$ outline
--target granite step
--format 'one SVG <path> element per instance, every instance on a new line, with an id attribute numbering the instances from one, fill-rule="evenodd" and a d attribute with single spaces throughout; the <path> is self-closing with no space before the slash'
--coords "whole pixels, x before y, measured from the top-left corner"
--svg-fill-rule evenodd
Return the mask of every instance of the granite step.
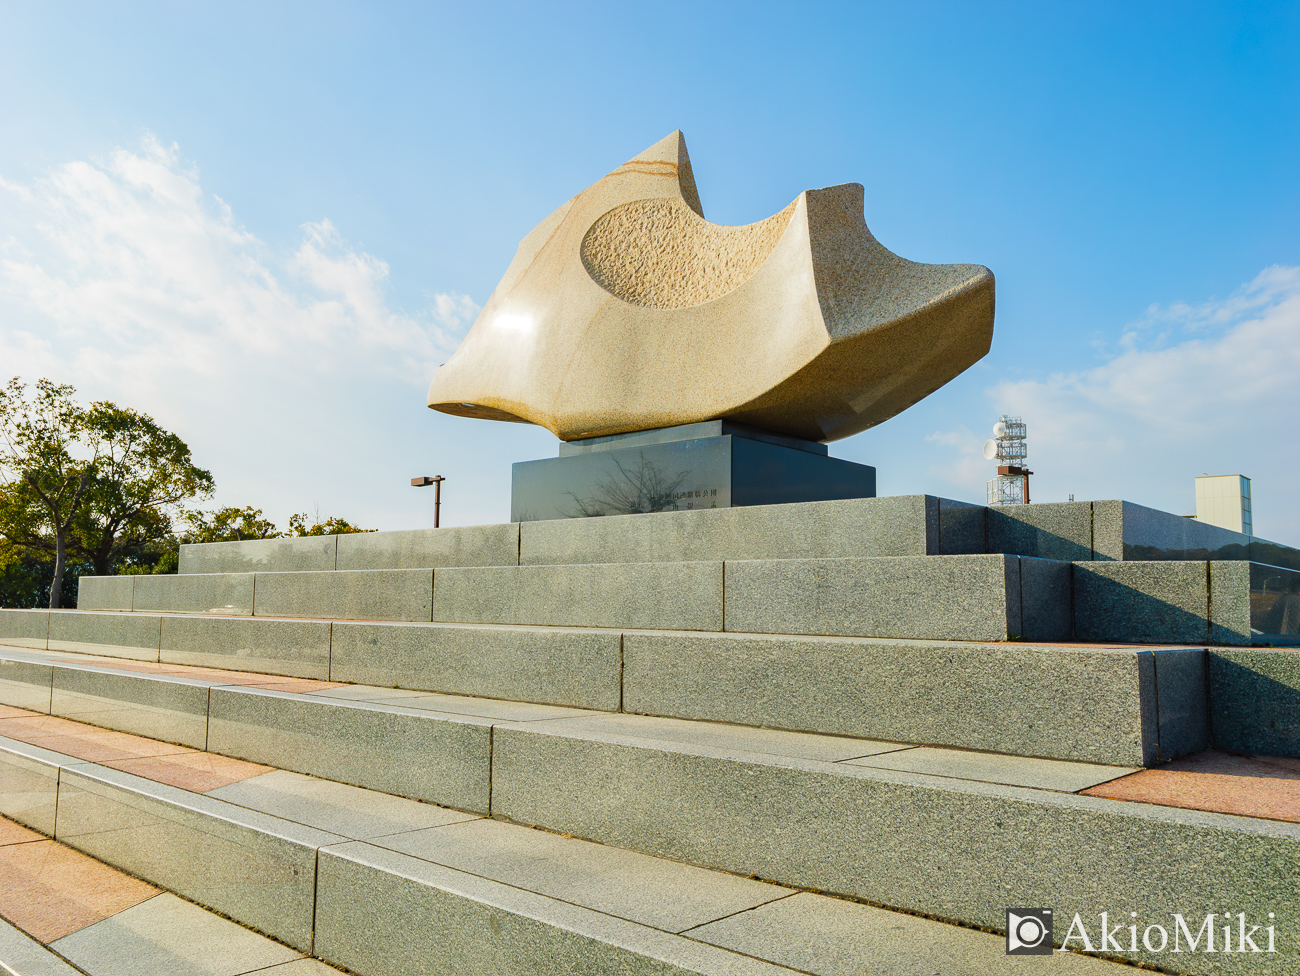
<path id="1" fill-rule="evenodd" d="M 1002 555 L 662 562 L 273 573 L 81 577 L 79 609 L 373 620 L 718 631 L 967 640 L 1068 639 L 1070 630 L 1070 564 Z"/>
<path id="2" fill-rule="evenodd" d="M 1000 554 L 721 560 L 100 577 L 81 577 L 80 609 L 220 615 L 687 630 L 958 640 L 1014 639 L 1229 645 L 1295 644 L 1300 635 L 1280 633 L 1291 625 L 1274 607 L 1283 595 L 1300 586 L 1300 571 L 1241 560 L 1064 561 Z"/>
<path id="3" fill-rule="evenodd" d="M 780 558 L 784 557 L 909 556 L 986 552 L 982 507 L 921 495 L 790 504 L 463 527 L 187 545 L 180 548 L 180 574 L 321 570 L 400 569 L 463 566 L 653 562 Z"/>
<path id="4" fill-rule="evenodd" d="M 1210 744 L 1205 702 L 1206 654 L 1203 649 L 994 644 L 644 632 L 567 631 L 463 625 L 316 622 L 56 611 L 50 614 L 51 635 L 90 625 L 126 628 L 127 640 L 140 620 L 150 620 L 162 636 L 149 661 L 86 657 L 67 650 L 113 652 L 121 646 L 49 640 L 52 651 L 16 646 L 0 647 L 0 702 L 202 747 L 224 741 L 234 720 L 246 729 L 330 726 L 330 719 L 313 719 L 301 696 L 345 696 L 341 683 L 360 685 L 345 694 L 378 704 L 338 718 L 336 734 L 362 735 L 361 728 L 387 723 L 409 729 L 413 741 L 469 741 L 464 722 L 439 732 L 397 706 L 468 715 L 565 717 L 579 710 L 630 713 L 1114 765 L 1146 765 L 1202 750 Z M 293 642 L 305 634 L 316 641 L 317 667 L 300 669 Z M 251 659 L 261 669 L 277 654 L 291 676 L 235 670 Z"/>
<path id="5" fill-rule="evenodd" d="M 336 976 L 340 971 L 278 943 L 11 821 L 0 818 L 0 945 L 0 972 L 22 976 L 124 976 L 242 976 L 256 972 L 265 976 Z"/>
<path id="6" fill-rule="evenodd" d="M 1300 570 L 1300 550 L 1124 501 L 1110 500 L 986 507 L 927 495 L 905 496 L 527 522 L 495 525 L 189 545 L 180 549 L 180 573 L 236 573 L 266 571 L 393 569 L 464 566 L 603 563 L 1001 553 L 1069 561 L 1153 560 L 1243 560 Z"/>
<path id="7" fill-rule="evenodd" d="M 66 753 L 30 745 L 2 734 L 22 717 L 0 718 L 0 800 L 4 814 L 110 866 L 231 918 L 290 947 L 364 976 L 424 973 L 469 976 L 500 974 L 700 973 L 738 976 L 869 971 L 894 976 L 925 971 L 995 975 L 1004 967 L 1004 940 L 993 935 L 761 881 L 292 773 L 256 767 L 229 773 L 224 784 L 188 790 Z M 1030 973 L 1110 973 L 1118 967 L 1103 960 L 1072 954 L 1027 960 L 1021 968 Z M 140 929 L 124 916 L 139 905 L 115 916 L 115 930 L 90 939 L 94 924 L 54 944 L 61 950 L 119 944 Z M 175 899 L 162 907 L 197 909 Z"/>

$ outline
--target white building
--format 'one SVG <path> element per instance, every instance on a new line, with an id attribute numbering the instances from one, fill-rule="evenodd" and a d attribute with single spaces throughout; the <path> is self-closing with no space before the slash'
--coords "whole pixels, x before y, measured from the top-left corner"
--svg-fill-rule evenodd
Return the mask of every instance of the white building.
<path id="1" fill-rule="evenodd" d="M 1251 506 L 1250 479 L 1239 474 L 1214 476 L 1204 475 L 1196 478 L 1196 520 L 1253 536 Z"/>

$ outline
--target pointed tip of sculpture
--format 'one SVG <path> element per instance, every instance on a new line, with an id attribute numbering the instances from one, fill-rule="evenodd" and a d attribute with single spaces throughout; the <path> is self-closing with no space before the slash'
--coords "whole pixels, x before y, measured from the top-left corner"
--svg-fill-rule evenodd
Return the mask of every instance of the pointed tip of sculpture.
<path id="1" fill-rule="evenodd" d="M 680 129 L 676 129 L 632 158 L 620 168 L 620 171 L 636 164 L 668 164 L 676 177 L 680 187 L 682 198 L 691 209 L 700 216 L 704 216 L 687 149 L 684 133 Z"/>

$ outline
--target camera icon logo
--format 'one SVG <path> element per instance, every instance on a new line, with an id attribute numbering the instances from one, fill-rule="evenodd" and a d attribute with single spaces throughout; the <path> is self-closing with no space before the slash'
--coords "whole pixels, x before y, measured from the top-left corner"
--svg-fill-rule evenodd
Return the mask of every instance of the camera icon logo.
<path id="1" fill-rule="evenodd" d="M 1007 936 L 1006 954 L 1011 955 L 1051 955 L 1053 951 L 1052 924 L 1052 909 L 1036 908 L 1008 909 L 1006 926 Z"/>

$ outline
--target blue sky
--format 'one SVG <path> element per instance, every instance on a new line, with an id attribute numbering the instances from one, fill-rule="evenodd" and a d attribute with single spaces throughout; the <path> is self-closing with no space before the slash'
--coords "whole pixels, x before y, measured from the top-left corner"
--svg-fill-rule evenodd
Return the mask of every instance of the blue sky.
<path id="1" fill-rule="evenodd" d="M 1001 411 L 1026 418 L 1037 500 L 1120 497 L 1181 513 L 1192 507 L 1195 474 L 1240 472 L 1253 477 L 1257 532 L 1300 544 L 1296 423 L 1300 400 L 1300 5 L 1259 3 L 456 4 L 21 3 L 0 1 L 0 375 L 52 378 L 148 412 L 183 436 L 218 480 L 218 503 L 261 506 L 276 520 L 314 508 L 382 529 L 429 524 L 432 501 L 406 484 L 414 474 L 446 474 L 446 521 L 461 525 L 507 519 L 510 462 L 555 454 L 555 438 L 539 429 L 444 417 L 423 407 L 431 370 L 453 350 L 528 230 L 560 203 L 676 127 L 685 132 L 707 218 L 745 224 L 777 212 L 806 187 L 862 182 L 868 225 L 885 246 L 912 260 L 987 264 L 998 277 L 998 310 L 992 354 L 942 390 L 885 425 L 832 446 L 832 454 L 878 465 L 880 490 L 980 500 L 991 468 L 978 451 Z"/>

